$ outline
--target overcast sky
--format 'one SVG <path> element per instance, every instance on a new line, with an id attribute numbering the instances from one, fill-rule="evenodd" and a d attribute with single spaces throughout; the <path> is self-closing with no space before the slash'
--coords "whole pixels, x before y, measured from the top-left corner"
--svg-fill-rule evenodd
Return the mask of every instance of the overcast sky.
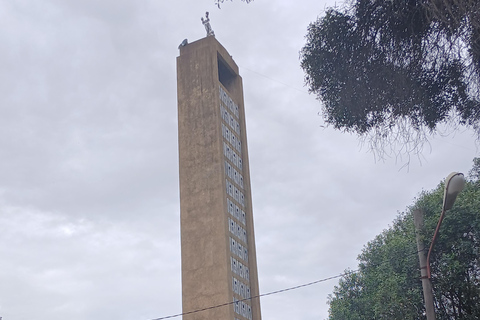
<path id="1" fill-rule="evenodd" d="M 453 170 L 467 173 L 478 150 L 471 131 L 464 130 L 448 137 L 432 136 L 420 160 L 412 158 L 407 170 L 404 159 L 389 158 L 379 162 L 355 136 L 322 127 L 321 104 L 303 87 L 303 73 L 299 66 L 299 56 L 308 24 L 321 15 L 328 1 L 256 0 L 248 5 L 240 1 L 226 2 L 219 11 L 212 0 L 14 0 L 0 0 L 0 316 L 5 320 L 148 320 L 181 313 L 181 284 L 176 82 L 176 60 L 179 45 L 185 37 L 191 42 L 206 36 L 200 19 L 208 10 L 216 37 L 235 59 L 243 78 L 260 290 L 265 293 L 338 275 L 348 268 L 356 269 L 356 258 L 363 246 L 389 225 L 399 213 L 412 203 L 420 191 L 432 189 Z M 261 298 L 263 319 L 288 320 L 322 320 L 328 316 L 327 296 L 338 282 L 338 278 L 305 288 Z"/>

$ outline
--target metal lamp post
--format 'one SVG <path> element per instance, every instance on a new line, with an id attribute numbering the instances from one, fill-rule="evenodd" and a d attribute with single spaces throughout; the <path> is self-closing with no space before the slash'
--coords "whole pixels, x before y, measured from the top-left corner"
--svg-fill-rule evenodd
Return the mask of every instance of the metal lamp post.
<path id="1" fill-rule="evenodd" d="M 417 231 L 417 245 L 421 271 L 422 279 L 422 283 L 427 320 L 435 320 L 435 314 L 431 281 L 430 262 L 430 256 L 434 246 L 438 233 L 446 211 L 452 208 L 457 196 L 463 189 L 465 185 L 464 175 L 461 173 L 454 172 L 447 176 L 445 183 L 445 188 L 441 215 L 438 223 L 426 258 L 424 254 L 424 246 L 418 231 L 423 228 L 423 212 L 419 209 L 414 210 L 414 218 Z"/>

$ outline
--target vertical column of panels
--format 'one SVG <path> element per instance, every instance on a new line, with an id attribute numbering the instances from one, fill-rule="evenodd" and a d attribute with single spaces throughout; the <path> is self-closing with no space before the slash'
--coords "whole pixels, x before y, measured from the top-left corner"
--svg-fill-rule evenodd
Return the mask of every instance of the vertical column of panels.
<path id="1" fill-rule="evenodd" d="M 232 297 L 234 305 L 235 320 L 240 320 L 245 319 L 252 320 L 252 308 L 250 302 L 251 295 L 250 290 L 250 276 L 248 258 L 248 250 L 246 220 L 246 206 L 243 173 L 242 144 L 240 130 L 239 108 L 223 87 L 219 84 L 220 114 L 222 119 L 221 126 L 223 141 L 226 187 L 225 193 L 227 205 L 227 212 L 229 227 L 230 255 L 230 263 L 232 274 Z"/>

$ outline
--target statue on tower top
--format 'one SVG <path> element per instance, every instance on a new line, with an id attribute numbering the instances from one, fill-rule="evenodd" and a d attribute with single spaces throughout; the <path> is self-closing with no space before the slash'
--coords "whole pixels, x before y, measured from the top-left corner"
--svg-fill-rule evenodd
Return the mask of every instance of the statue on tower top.
<path id="1" fill-rule="evenodd" d="M 203 16 L 201 19 L 202 23 L 204 26 L 206 30 L 207 34 L 207 36 L 215 36 L 213 29 L 211 28 L 209 16 L 209 12 L 206 12 L 206 16 L 204 20 Z"/>

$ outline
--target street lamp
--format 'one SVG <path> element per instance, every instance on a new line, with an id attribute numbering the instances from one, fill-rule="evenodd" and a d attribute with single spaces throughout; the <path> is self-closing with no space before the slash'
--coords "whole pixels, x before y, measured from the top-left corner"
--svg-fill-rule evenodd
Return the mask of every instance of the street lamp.
<path id="1" fill-rule="evenodd" d="M 416 236 L 422 283 L 426 315 L 427 320 L 435 320 L 435 315 L 434 304 L 431 281 L 430 264 L 430 256 L 438 233 L 446 211 L 452 208 L 458 194 L 464 188 L 465 180 L 462 173 L 453 172 L 445 179 L 445 190 L 443 199 L 442 212 L 433 237 L 428 253 L 427 257 L 425 257 L 423 240 L 420 235 L 423 228 L 423 212 L 420 208 L 414 209 L 414 220 L 416 231 Z"/>
<path id="2" fill-rule="evenodd" d="M 442 211 L 427 255 L 426 268 L 427 266 L 427 276 L 430 280 L 431 277 L 430 266 L 430 256 L 432 251 L 442 222 L 446 211 L 452 208 L 457 196 L 463 189 L 465 185 L 465 179 L 463 173 L 452 172 L 452 173 L 448 175 L 445 181 L 445 189 L 444 193 Z"/>

